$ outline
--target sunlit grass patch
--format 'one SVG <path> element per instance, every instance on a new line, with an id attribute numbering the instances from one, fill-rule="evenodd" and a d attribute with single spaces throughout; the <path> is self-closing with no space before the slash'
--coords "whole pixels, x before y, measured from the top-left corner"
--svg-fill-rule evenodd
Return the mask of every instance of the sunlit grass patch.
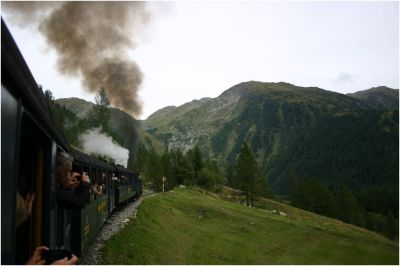
<path id="1" fill-rule="evenodd" d="M 145 199 L 139 209 L 137 219 L 131 221 L 122 231 L 107 242 L 103 251 L 104 263 L 109 264 L 398 264 L 398 248 L 397 244 L 367 231 L 356 230 L 352 227 L 342 223 L 331 225 L 324 223 L 324 218 L 312 218 L 312 214 L 303 219 L 300 215 L 288 216 L 280 216 L 270 212 L 247 207 L 196 191 L 188 189 L 176 189 L 172 192 L 158 195 Z"/>

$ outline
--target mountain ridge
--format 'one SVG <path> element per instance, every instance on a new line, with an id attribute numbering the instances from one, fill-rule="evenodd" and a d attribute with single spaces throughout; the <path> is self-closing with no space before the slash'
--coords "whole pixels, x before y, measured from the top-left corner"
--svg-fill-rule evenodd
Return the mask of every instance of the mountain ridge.
<path id="1" fill-rule="evenodd" d="M 399 90 L 390 88 L 385 86 L 378 86 L 365 90 L 347 94 L 348 96 L 353 97 L 360 100 L 364 102 L 371 107 L 378 110 L 385 111 L 396 109 L 399 109 Z"/>
<path id="2" fill-rule="evenodd" d="M 166 145 L 169 149 L 179 149 L 186 151 L 198 144 L 206 158 L 216 159 L 223 168 L 233 164 L 244 140 L 249 143 L 259 162 L 262 175 L 266 176 L 277 193 L 288 193 L 289 177 L 295 175 L 305 176 L 309 175 L 318 176 L 327 183 L 332 183 L 331 179 L 336 179 L 335 175 L 339 175 L 345 180 L 350 180 L 349 173 L 355 171 L 356 175 L 365 176 L 365 171 L 360 170 L 363 162 L 356 160 L 354 166 L 346 167 L 346 160 L 354 160 L 352 156 L 365 157 L 367 161 L 372 161 L 371 166 L 365 166 L 376 175 L 371 182 L 376 182 L 376 177 L 385 176 L 383 180 L 391 179 L 388 175 L 379 173 L 371 168 L 381 165 L 386 172 L 390 172 L 393 162 L 385 163 L 379 157 L 374 164 L 372 151 L 381 149 L 385 157 L 389 153 L 376 146 L 368 148 L 365 144 L 353 140 L 371 141 L 369 134 L 375 135 L 379 141 L 394 143 L 393 137 L 398 131 L 398 110 L 387 111 L 383 113 L 355 97 L 314 87 L 301 87 L 285 82 L 270 83 L 266 82 L 249 81 L 237 84 L 228 89 L 215 98 L 204 98 L 186 103 L 180 106 L 167 106 L 155 112 L 146 120 L 122 119 L 120 115 L 116 115 L 120 110 L 112 109 L 113 116 L 120 118 L 111 121 L 112 126 L 123 139 L 130 139 L 130 142 L 146 142 L 149 146 L 156 142 L 157 150 L 161 153 Z M 72 110 L 84 100 L 71 99 L 72 104 L 66 104 L 64 99 L 58 100 Z M 366 153 L 362 156 L 348 149 L 346 145 L 357 147 Z M 332 160 L 332 155 L 323 147 L 330 147 L 331 153 L 338 152 L 340 160 Z M 382 86 L 375 89 L 362 91 L 358 93 L 380 93 Z M 74 112 L 81 115 L 88 112 L 89 107 Z M 322 155 L 319 159 L 309 152 L 321 153 L 322 144 Z M 320 167 L 326 168 L 326 173 L 321 173 Z M 390 154 L 399 152 L 391 148 Z M 136 130 L 141 130 L 140 134 L 133 134 Z M 87 106 L 94 106 L 91 102 Z M 131 132 L 134 137 L 128 136 Z M 135 124 L 131 127 L 125 125 Z"/>
<path id="3" fill-rule="evenodd" d="M 171 149 L 179 148 L 186 151 L 198 144 L 205 156 L 219 161 L 221 166 L 226 167 L 233 164 L 244 140 L 249 143 L 259 162 L 262 174 L 268 178 L 276 191 L 286 193 L 289 188 L 289 177 L 296 175 L 323 176 L 322 180 L 332 185 L 332 179 L 337 179 L 334 175 L 339 175 L 349 184 L 353 174 L 363 176 L 370 175 L 362 170 L 363 161 L 357 159 L 350 168 L 345 161 L 352 161 L 354 156 L 373 162 L 365 167 L 376 174 L 374 180 L 384 175 L 383 181 L 393 178 L 372 169 L 379 165 L 385 169 L 393 167 L 393 160 L 389 160 L 390 166 L 379 157 L 374 164 L 372 150 L 380 150 L 384 156 L 389 156 L 388 152 L 383 150 L 384 142 L 397 143 L 392 139 L 398 130 L 398 111 L 394 110 L 384 114 L 358 99 L 347 95 L 314 87 L 301 87 L 282 82 L 270 83 L 250 81 L 233 86 L 217 97 L 209 99 L 200 106 L 196 101 L 171 109 L 167 116 L 157 119 L 156 115 L 145 121 L 147 131 Z M 371 142 L 370 135 L 375 135 L 382 144 L 377 144 L 370 147 L 360 141 Z M 348 145 L 364 150 L 365 154 L 361 156 L 357 152 L 347 149 Z M 306 151 L 310 146 L 315 154 L 322 153 L 322 157 L 318 158 Z M 331 156 L 336 152 L 341 159 L 336 161 Z M 383 132 L 382 123 L 386 126 L 387 133 Z M 330 147 L 331 152 L 323 147 Z M 391 152 L 398 152 L 393 147 Z M 319 169 L 326 168 L 326 173 Z M 319 142 L 317 146 L 312 143 Z"/>

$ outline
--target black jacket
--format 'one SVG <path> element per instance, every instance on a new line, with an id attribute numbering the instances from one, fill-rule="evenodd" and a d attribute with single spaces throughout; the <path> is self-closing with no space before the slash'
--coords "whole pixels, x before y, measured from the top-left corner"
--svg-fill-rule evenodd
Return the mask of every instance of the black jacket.
<path id="1" fill-rule="evenodd" d="M 60 206 L 66 209 L 80 209 L 84 207 L 90 200 L 90 183 L 84 182 L 80 182 L 80 183 L 75 189 L 71 190 L 67 190 L 60 188 L 58 188 L 57 193 L 57 201 Z"/>

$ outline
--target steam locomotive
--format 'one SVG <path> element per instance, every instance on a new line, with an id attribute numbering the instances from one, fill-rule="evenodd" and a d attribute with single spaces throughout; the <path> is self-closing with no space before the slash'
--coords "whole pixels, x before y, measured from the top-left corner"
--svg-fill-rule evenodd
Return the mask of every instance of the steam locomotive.
<path id="1" fill-rule="evenodd" d="M 78 256 L 87 249 L 99 229 L 118 205 L 125 201 L 139 197 L 142 193 L 142 184 L 137 171 L 130 170 L 117 165 L 111 164 L 78 151 L 71 148 L 53 119 L 52 113 L 44 96 L 34 79 L 15 42 L 3 20 L 1 24 L 1 148 L 2 155 L 1 172 L 1 264 L 24 264 L 30 257 L 37 246 L 43 245 L 53 249 L 68 249 Z M 56 159 L 57 153 L 62 151 L 71 154 L 74 159 L 73 164 L 73 171 L 82 172 L 87 172 L 92 182 L 105 187 L 104 193 L 99 196 L 91 192 L 89 203 L 83 209 L 75 210 L 67 210 L 58 205 L 56 201 Z M 36 196 L 33 203 L 32 214 L 22 225 L 16 226 L 16 198 L 17 192 L 22 196 L 33 191 Z M 120 181 L 113 182 L 113 178 Z"/>

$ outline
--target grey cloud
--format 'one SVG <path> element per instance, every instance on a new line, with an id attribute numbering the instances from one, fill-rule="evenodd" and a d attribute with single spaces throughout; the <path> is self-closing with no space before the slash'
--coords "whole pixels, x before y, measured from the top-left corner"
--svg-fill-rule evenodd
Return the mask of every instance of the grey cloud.
<path id="1" fill-rule="evenodd" d="M 340 73 L 339 73 L 337 77 L 334 79 L 334 83 L 336 84 L 349 83 L 354 83 L 355 81 L 355 76 L 349 73 L 342 72 Z"/>

